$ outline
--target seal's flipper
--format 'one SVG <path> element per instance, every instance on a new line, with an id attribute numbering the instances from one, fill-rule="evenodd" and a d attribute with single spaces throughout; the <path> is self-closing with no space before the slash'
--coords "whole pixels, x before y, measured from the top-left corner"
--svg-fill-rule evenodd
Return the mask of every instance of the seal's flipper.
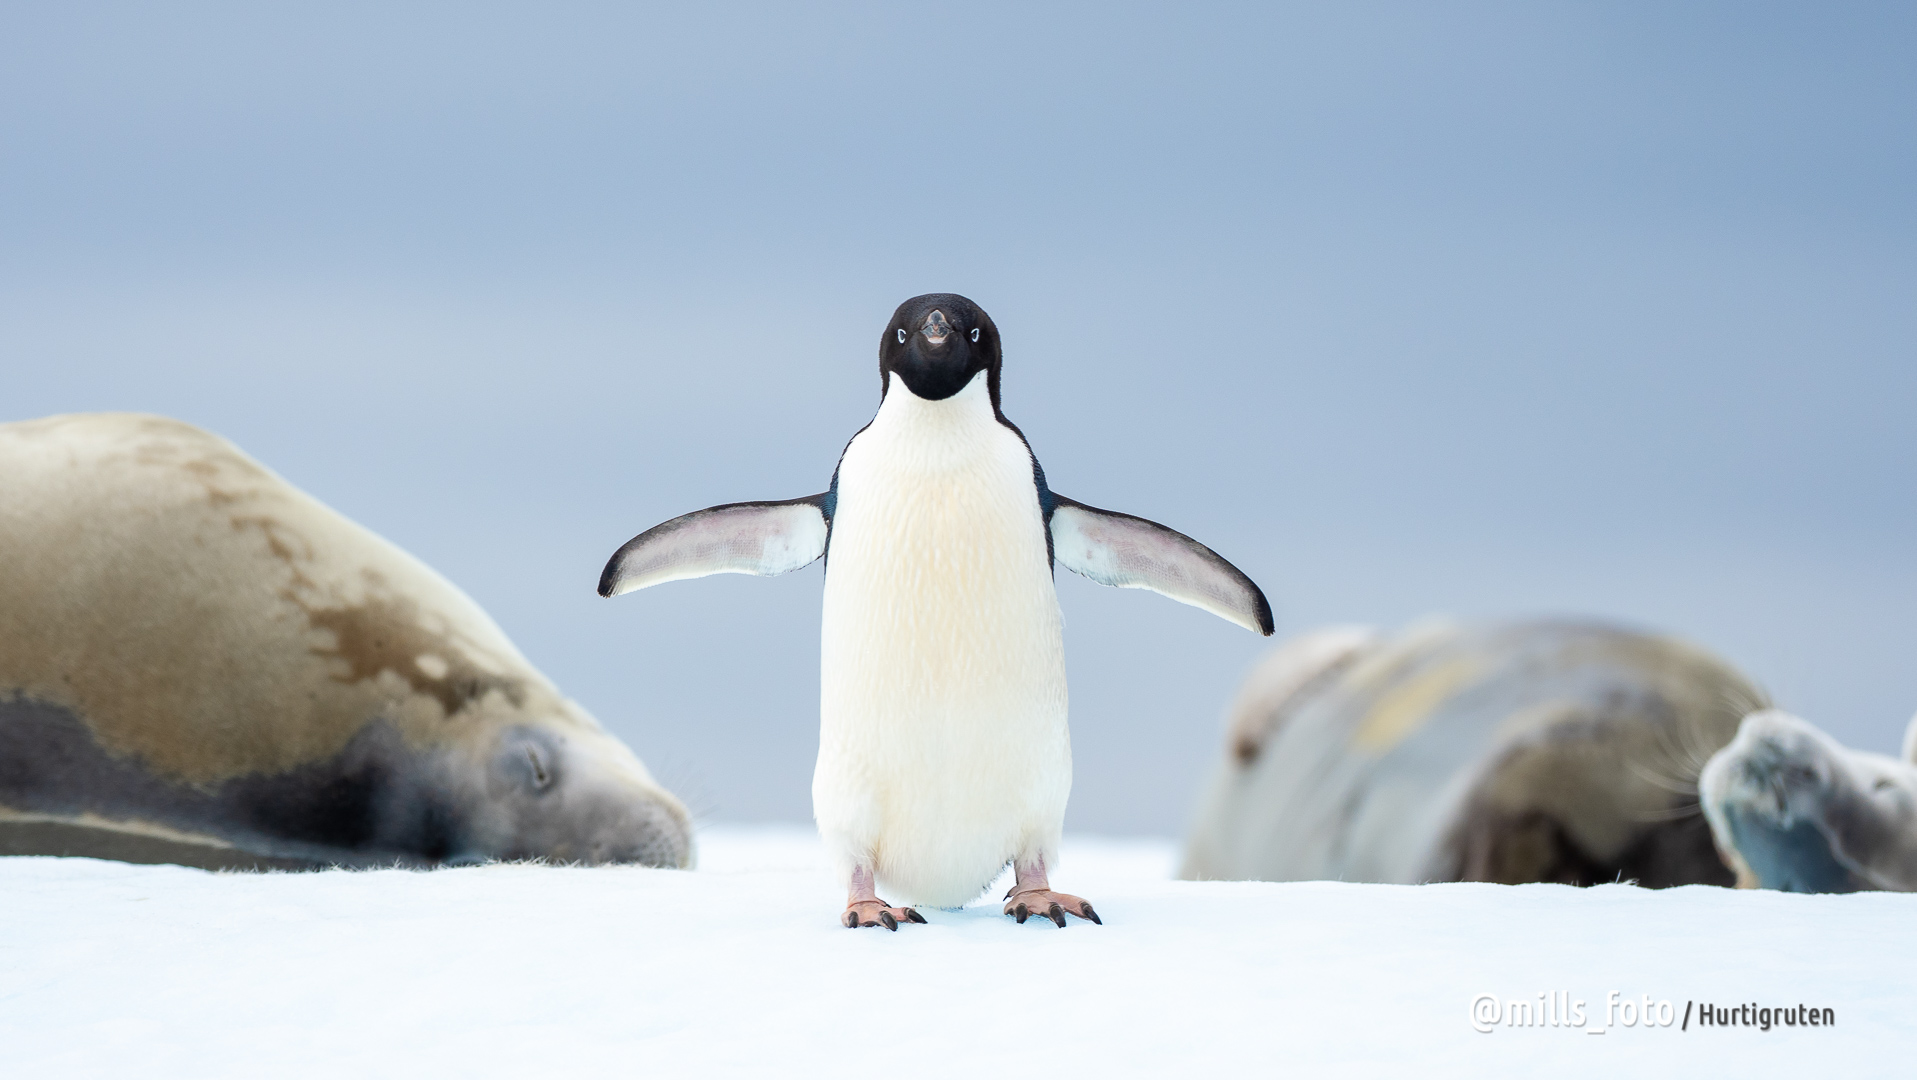
<path id="1" fill-rule="evenodd" d="M 677 517 L 645 531 L 621 547 L 605 566 L 598 588 L 600 595 L 610 597 L 665 582 L 725 573 L 772 576 L 800 569 L 824 555 L 829 531 L 830 492 L 795 500 L 721 505 Z"/>
<path id="2" fill-rule="evenodd" d="M 1054 493 L 1055 507 L 1049 521 L 1056 563 L 1103 585 L 1151 590 L 1183 603 L 1195 606 L 1269 637 L 1274 627 L 1270 606 L 1259 588 L 1237 568 L 1197 541 L 1149 520 L 1087 506 Z"/>

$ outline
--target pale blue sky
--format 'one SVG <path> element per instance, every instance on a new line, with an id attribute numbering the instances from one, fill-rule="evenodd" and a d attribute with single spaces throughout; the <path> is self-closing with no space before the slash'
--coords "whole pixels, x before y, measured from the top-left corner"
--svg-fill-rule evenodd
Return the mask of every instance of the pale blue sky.
<path id="1" fill-rule="evenodd" d="M 711 819 L 805 818 L 816 729 L 818 570 L 779 579 L 709 578 L 603 602 L 592 589 L 610 551 L 657 520 L 713 503 L 814 493 L 876 402 L 876 338 L 895 304 L 921 291 L 963 291 L 992 312 L 1006 339 L 1005 401 L 1063 494 L 1161 520 L 1211 544 L 1264 585 L 1284 633 L 1335 620 L 1395 625 L 1423 615 L 1591 614 L 1681 633 L 1731 657 L 1786 705 L 1855 744 L 1889 751 L 1917 704 L 1917 196 L 1917 10 L 1905 5 L 1622 4 L 701 6 L 696 13 L 612 5 L 335 5 L 303 13 L 245 5 L 5 5 L 0 16 L 0 420 L 89 408 L 164 411 L 219 430 L 308 490 L 432 562 L 488 607 L 527 653 Z M 1078 769 L 1071 827 L 1175 834 L 1218 751 L 1221 708 L 1264 643 L 1199 611 L 1063 576 Z"/>

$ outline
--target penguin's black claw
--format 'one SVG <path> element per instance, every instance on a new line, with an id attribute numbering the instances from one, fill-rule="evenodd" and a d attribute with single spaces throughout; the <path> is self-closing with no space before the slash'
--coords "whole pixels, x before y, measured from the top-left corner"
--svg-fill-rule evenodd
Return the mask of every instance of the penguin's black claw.
<path id="1" fill-rule="evenodd" d="M 889 931 L 896 931 L 903 922 L 926 923 L 925 919 L 913 909 L 906 907 L 891 907 L 882 900 L 873 899 L 859 901 L 849 904 L 841 921 L 847 928 L 872 927 L 882 927 Z"/>
<path id="2" fill-rule="evenodd" d="M 1102 921 L 1089 902 L 1079 897 L 1042 888 L 1037 888 L 1015 893 L 1003 910 L 1005 914 L 1014 916 L 1021 925 L 1031 915 L 1036 914 L 1044 916 L 1061 929 L 1067 922 L 1066 916 L 1070 914 L 1102 926 Z"/>

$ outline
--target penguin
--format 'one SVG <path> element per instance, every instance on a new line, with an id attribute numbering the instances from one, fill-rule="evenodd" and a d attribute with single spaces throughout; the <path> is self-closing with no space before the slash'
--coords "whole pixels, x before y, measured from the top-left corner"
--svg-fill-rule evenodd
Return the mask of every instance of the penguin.
<path id="1" fill-rule="evenodd" d="M 1266 596 L 1243 572 L 1199 542 L 1156 522 L 1079 503 L 1052 490 L 1026 438 L 1001 410 L 1001 339 L 996 324 L 977 304 L 957 294 L 925 294 L 902 302 L 885 328 L 879 355 L 881 395 L 877 414 L 846 444 L 826 492 L 792 500 L 725 504 L 674 518 L 641 533 L 618 549 L 604 568 L 598 591 L 608 598 L 666 582 L 724 573 L 779 575 L 824 559 L 819 753 L 812 786 L 816 825 L 849 893 L 841 924 L 855 928 L 925 921 L 913 905 L 956 909 L 978 896 L 1010 863 L 1016 873 L 1003 910 L 1022 924 L 1034 913 L 1063 928 L 1068 914 L 1102 924 L 1090 902 L 1050 887 L 1072 777 L 1062 616 L 1053 581 L 1057 565 L 1109 586 L 1152 590 L 1269 637 L 1274 625 Z M 880 884 L 904 905 L 879 899 Z"/>

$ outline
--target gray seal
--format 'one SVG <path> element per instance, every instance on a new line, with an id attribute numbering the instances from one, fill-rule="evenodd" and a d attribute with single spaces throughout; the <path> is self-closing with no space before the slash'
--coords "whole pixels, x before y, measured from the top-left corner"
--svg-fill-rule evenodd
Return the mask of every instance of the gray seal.
<path id="1" fill-rule="evenodd" d="M 1738 885 L 1808 893 L 1829 893 L 1871 890 L 1917 891 L 1917 717 L 1906 731 L 1902 759 L 1849 749 L 1810 723 L 1781 710 L 1764 710 L 1745 717 L 1734 740 L 1710 759 L 1699 780 L 1703 807 L 1724 858 L 1736 872 Z"/>
<path id="2" fill-rule="evenodd" d="M 1726 663 L 1674 639 L 1599 624 L 1553 621 L 1467 626 L 1434 620 L 1391 635 L 1356 627 L 1322 630 L 1283 642 L 1252 672 L 1233 708 L 1224 761 L 1204 797 L 1185 854 L 1181 875 L 1192 879 L 1337 880 L 1395 883 L 1450 881 L 1598 883 L 1629 879 L 1650 886 L 1732 882 L 1698 808 L 1694 780 L 1709 755 L 1730 740 L 1742 715 L 1764 702 L 1761 692 Z"/>
<path id="3" fill-rule="evenodd" d="M 67 854 L 223 868 L 420 865 L 523 858 L 687 866 L 693 855 L 687 812 L 633 754 L 535 670 L 479 606 L 419 560 L 311 498 L 222 439 L 175 420 L 135 414 L 84 414 L 0 424 L 0 854 Z"/>

